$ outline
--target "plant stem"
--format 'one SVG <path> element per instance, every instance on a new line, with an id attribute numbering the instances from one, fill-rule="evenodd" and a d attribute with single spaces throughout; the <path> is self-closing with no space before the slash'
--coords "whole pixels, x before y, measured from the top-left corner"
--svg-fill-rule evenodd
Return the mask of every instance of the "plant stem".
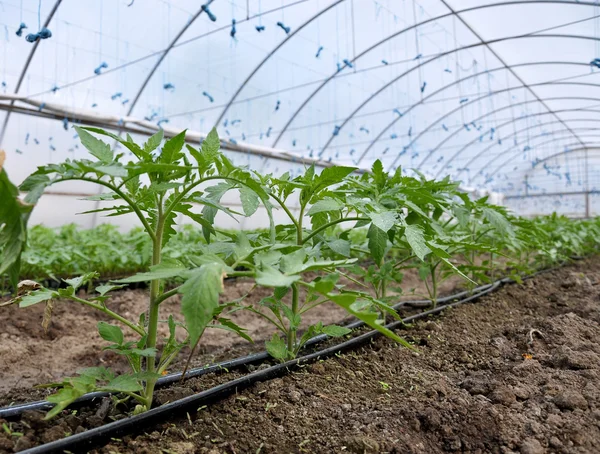
<path id="1" fill-rule="evenodd" d="M 297 328 L 291 328 L 288 333 L 287 339 L 288 343 L 288 353 L 294 355 L 296 339 Z M 292 312 L 295 316 L 298 312 L 299 300 L 299 294 L 298 287 L 296 283 L 292 284 Z"/>
<path id="2" fill-rule="evenodd" d="M 72 296 L 68 298 L 75 301 L 93 308 L 104 313 L 114 319 L 122 323 L 137 333 L 141 336 L 145 335 L 145 331 L 140 327 L 102 305 L 91 302 L 80 298 L 75 296 Z"/>
<path id="3" fill-rule="evenodd" d="M 148 331 L 146 343 L 146 348 L 156 348 L 159 315 L 159 306 L 161 301 L 159 296 L 160 286 L 160 280 L 151 280 L 148 323 Z M 161 261 L 162 241 L 165 216 L 164 218 L 162 207 L 162 200 L 158 200 L 158 218 L 156 230 L 156 236 L 153 242 L 152 266 L 159 265 Z M 146 407 L 149 410 L 152 404 L 154 388 L 157 380 L 156 378 L 151 378 L 146 382 L 145 397 L 147 402 Z M 152 356 L 147 358 L 147 372 L 156 373 L 156 358 Z"/>
<path id="4" fill-rule="evenodd" d="M 309 240 L 315 236 L 328 228 L 343 222 L 350 221 L 369 221 L 369 218 L 359 217 L 348 217 L 346 218 L 338 219 L 322 226 L 315 230 L 311 233 L 305 238 L 303 240 L 301 244 Z"/>
<path id="5" fill-rule="evenodd" d="M 438 263 L 433 268 L 432 266 L 432 271 L 431 275 L 432 279 L 432 305 L 434 309 L 436 308 L 437 304 L 437 277 L 436 275 Z"/>
<path id="6" fill-rule="evenodd" d="M 163 293 L 155 299 L 155 303 L 156 305 L 160 305 L 165 300 L 172 296 L 176 295 L 177 294 L 179 290 L 179 286 L 168 291 Z"/>

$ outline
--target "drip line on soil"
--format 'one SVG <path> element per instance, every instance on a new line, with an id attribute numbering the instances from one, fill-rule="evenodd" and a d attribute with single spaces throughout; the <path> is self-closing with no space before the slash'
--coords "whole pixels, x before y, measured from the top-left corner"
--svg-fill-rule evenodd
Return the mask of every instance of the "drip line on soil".
<path id="1" fill-rule="evenodd" d="M 284 363 L 274 365 L 266 369 L 251 373 L 188 397 L 162 405 L 135 416 L 131 416 L 72 436 L 23 451 L 24 454 L 46 454 L 67 451 L 77 451 L 88 450 L 110 439 L 139 431 L 144 428 L 165 420 L 169 415 L 215 403 L 239 391 L 247 388 L 256 383 L 279 377 L 308 364 L 361 346 L 381 335 L 378 331 L 372 330 L 344 342 Z M 477 300 L 483 296 L 493 292 L 507 282 L 503 279 L 482 287 L 484 289 L 463 299 L 445 304 L 429 310 L 393 322 L 386 325 L 387 329 L 395 329 L 402 328 L 407 324 L 439 313 L 449 308 Z"/>

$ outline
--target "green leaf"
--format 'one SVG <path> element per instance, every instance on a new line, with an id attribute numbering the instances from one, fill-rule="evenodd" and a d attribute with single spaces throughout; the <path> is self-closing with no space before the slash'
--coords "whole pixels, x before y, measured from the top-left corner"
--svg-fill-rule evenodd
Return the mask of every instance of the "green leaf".
<path id="1" fill-rule="evenodd" d="M 183 153 L 181 151 L 185 143 L 186 129 L 179 134 L 167 141 L 164 145 L 159 160 L 162 163 L 168 164 L 172 164 L 177 162 L 183 157 Z"/>
<path id="2" fill-rule="evenodd" d="M 35 304 L 52 299 L 57 297 L 58 295 L 55 291 L 47 289 L 40 289 L 32 292 L 25 296 L 21 297 L 19 303 L 19 307 L 22 308 L 28 307 Z"/>
<path id="3" fill-rule="evenodd" d="M 287 348 L 285 341 L 281 338 L 275 333 L 274 333 L 271 340 L 265 342 L 267 352 L 273 357 L 278 360 L 283 361 L 287 358 L 288 353 Z"/>
<path id="4" fill-rule="evenodd" d="M 220 145 L 220 140 L 216 128 L 213 128 L 204 140 L 201 145 L 201 152 L 203 156 L 207 163 L 213 162 L 216 157 L 219 153 Z"/>
<path id="5" fill-rule="evenodd" d="M 225 276 L 222 264 L 217 263 L 203 265 L 195 272 L 191 276 L 179 289 L 179 293 L 183 294 L 181 302 L 181 309 L 186 322 L 186 326 L 190 336 L 190 345 L 195 345 L 203 333 L 208 324 L 212 321 L 214 312 L 219 307 L 219 293 L 223 291 L 223 280 Z"/>
<path id="6" fill-rule="evenodd" d="M 427 254 L 431 252 L 427 246 L 421 228 L 415 225 L 407 225 L 405 228 L 405 234 L 407 241 L 411 247 L 416 256 L 423 260 Z"/>
<path id="7" fill-rule="evenodd" d="M 222 318 L 218 318 L 219 325 L 211 325 L 211 327 L 223 329 L 237 334 L 244 339 L 252 343 L 254 342 L 251 337 L 246 333 L 246 329 L 242 328 L 228 319 Z"/>
<path id="8" fill-rule="evenodd" d="M 388 236 L 387 233 L 382 230 L 374 224 L 371 224 L 368 231 L 367 235 L 368 239 L 368 247 L 372 257 L 379 264 L 382 260 L 386 253 Z"/>
<path id="9" fill-rule="evenodd" d="M 372 221 L 374 225 L 384 232 L 388 232 L 394 225 L 396 221 L 396 213 L 389 211 L 379 212 L 381 213 L 372 212 L 368 214 L 369 217 Z"/>
<path id="10" fill-rule="evenodd" d="M 122 164 L 118 163 L 110 163 L 112 164 L 94 166 L 94 169 L 106 175 L 116 177 L 128 177 L 128 171 Z"/>
<path id="11" fill-rule="evenodd" d="M 73 402 L 77 399 L 85 394 L 87 390 L 77 389 L 71 387 L 61 388 L 58 392 L 47 397 L 46 400 L 51 403 L 54 403 L 55 405 L 46 415 L 43 419 L 48 420 L 59 414 Z"/>
<path id="12" fill-rule="evenodd" d="M 350 257 L 351 248 L 351 244 L 349 241 L 341 239 L 337 239 L 333 241 L 327 242 L 327 245 L 332 251 L 345 257 Z"/>
<path id="13" fill-rule="evenodd" d="M 181 276 L 187 270 L 183 265 L 170 262 L 150 267 L 151 271 L 137 274 L 130 277 L 113 281 L 111 282 L 122 283 L 144 282 L 160 279 L 166 279 Z"/>
<path id="14" fill-rule="evenodd" d="M 380 332 L 386 336 L 394 340 L 404 346 L 413 350 L 415 349 L 406 341 L 390 330 L 376 322 L 379 316 L 379 313 L 361 310 L 364 306 L 359 304 L 357 306 L 355 303 L 357 299 L 356 295 L 348 294 L 333 295 L 329 294 L 328 297 L 335 303 L 339 305 L 372 328 Z"/>
<path id="15" fill-rule="evenodd" d="M 119 136 L 110 132 L 104 130 L 100 128 L 89 127 L 85 127 L 81 129 L 110 137 L 123 145 L 135 155 L 136 157 L 141 158 L 144 156 L 144 152 L 138 145 L 134 143 L 129 135 L 128 135 L 126 140 Z"/>
<path id="16" fill-rule="evenodd" d="M 256 272 L 256 284 L 267 287 L 289 287 L 295 282 L 299 281 L 301 277 L 297 275 L 289 276 L 282 273 L 278 270 L 272 267 L 267 265 L 263 265 L 262 269 Z"/>
<path id="17" fill-rule="evenodd" d="M 106 164 L 112 163 L 114 159 L 114 155 L 109 145 L 102 141 L 96 138 L 86 130 L 78 126 L 74 126 L 79 136 L 82 145 L 95 157 L 100 161 Z"/>
<path id="18" fill-rule="evenodd" d="M 333 166 L 324 169 L 321 173 L 315 180 L 316 184 L 312 191 L 316 192 L 334 184 L 342 182 L 345 177 L 357 169 L 355 167 Z"/>
<path id="19" fill-rule="evenodd" d="M 143 147 L 145 153 L 149 154 L 150 153 L 160 146 L 164 136 L 164 132 L 163 129 L 159 129 L 159 131 L 157 132 L 149 138 L 146 142 Z"/>
<path id="20" fill-rule="evenodd" d="M 124 336 L 122 331 L 119 326 L 109 324 L 101 321 L 97 325 L 100 336 L 105 340 L 112 343 L 120 345 L 124 342 Z"/>
<path id="21" fill-rule="evenodd" d="M 307 255 L 305 249 L 299 249 L 287 255 L 286 255 L 281 258 L 281 265 L 280 267 L 283 272 L 287 274 L 295 274 L 301 272 Z"/>
<path id="22" fill-rule="evenodd" d="M 27 234 L 27 222 L 33 206 L 21 202 L 18 197 L 19 191 L 10 181 L 6 172 L 2 167 L 4 160 L 4 152 L 0 150 L 0 269 L 0 276 L 8 272 L 12 286 L 16 288 L 18 283 L 21 260 L 21 255 L 26 246 Z M 44 184 L 41 189 L 40 196 L 45 186 Z"/>
<path id="23" fill-rule="evenodd" d="M 338 200 L 330 198 L 325 198 L 318 201 L 313 205 L 311 207 L 308 211 L 308 215 L 311 216 L 318 213 L 325 212 L 334 211 L 338 211 L 344 206 L 342 202 Z"/>
<path id="24" fill-rule="evenodd" d="M 95 272 L 90 272 L 78 277 L 70 279 L 63 279 L 63 281 L 71 286 L 75 291 L 84 284 L 94 279 L 95 278 L 99 277 L 99 273 Z"/>
<path id="25" fill-rule="evenodd" d="M 114 285 L 107 284 L 99 286 L 98 286 L 94 289 L 101 295 L 99 296 L 103 296 L 107 293 L 111 291 L 125 287 L 127 286 L 125 285 Z"/>
<path id="26" fill-rule="evenodd" d="M 382 162 L 378 159 L 373 163 L 372 167 L 372 171 L 375 183 L 380 187 L 382 187 L 385 183 L 386 178 L 386 174 L 384 173 L 383 166 Z"/>
<path id="27" fill-rule="evenodd" d="M 329 325 L 323 327 L 322 332 L 327 335 L 333 337 L 341 337 L 351 333 L 353 331 L 352 330 L 345 327 L 343 327 L 336 325 Z"/>
<path id="28" fill-rule="evenodd" d="M 513 227 L 509 221 L 500 213 L 494 209 L 485 207 L 481 210 L 485 218 L 499 233 L 513 237 L 515 233 Z"/>
<path id="29" fill-rule="evenodd" d="M 119 375 L 109 382 L 104 386 L 98 388 L 99 391 L 126 392 L 134 392 L 141 391 L 143 388 L 137 377 L 130 375 Z"/>
<path id="30" fill-rule="evenodd" d="M 246 216 L 250 216 L 256 212 L 259 206 L 259 198 L 257 194 L 251 189 L 246 186 L 241 186 L 239 190 L 240 194 L 241 203 L 242 203 L 243 210 Z"/>

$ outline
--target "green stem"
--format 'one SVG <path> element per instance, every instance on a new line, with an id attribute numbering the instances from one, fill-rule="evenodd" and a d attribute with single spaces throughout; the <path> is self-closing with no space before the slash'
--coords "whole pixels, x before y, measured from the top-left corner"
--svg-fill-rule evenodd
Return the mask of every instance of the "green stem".
<path id="1" fill-rule="evenodd" d="M 158 324 L 159 320 L 160 290 L 160 280 L 151 280 L 148 325 L 148 333 L 146 341 L 146 348 L 155 348 L 157 341 Z M 156 234 L 153 244 L 152 266 L 159 265 L 161 261 L 162 243 L 165 215 L 164 217 L 162 206 L 162 200 L 158 200 L 158 210 Z M 152 404 L 154 389 L 157 378 L 151 378 L 146 382 L 145 397 L 147 402 L 146 406 L 149 410 Z M 156 373 L 156 358 L 152 356 L 147 358 L 147 372 Z"/>
<path id="2" fill-rule="evenodd" d="M 291 212 L 280 198 L 273 194 L 270 194 L 273 199 L 277 202 L 288 216 L 292 222 L 295 226 L 297 230 L 301 230 L 301 228 Z"/>
<path id="3" fill-rule="evenodd" d="M 298 287 L 295 282 L 292 286 L 292 312 L 295 316 L 298 312 L 299 300 L 299 294 Z M 288 344 L 288 352 L 293 354 L 295 350 L 296 339 L 297 327 L 289 330 L 287 338 Z"/>
<path id="4" fill-rule="evenodd" d="M 156 297 L 155 302 L 156 305 L 159 305 L 164 301 L 170 297 L 176 295 L 178 292 L 180 287 L 179 286 L 161 294 L 160 296 Z"/>
<path id="5" fill-rule="evenodd" d="M 369 221 L 369 218 L 359 217 L 349 217 L 345 218 L 339 219 L 328 223 L 320 227 L 315 230 L 305 238 L 303 240 L 300 244 L 302 244 L 308 241 L 315 236 L 328 228 L 343 222 L 350 221 Z"/>
<path id="6" fill-rule="evenodd" d="M 75 296 L 72 296 L 68 298 L 75 301 L 93 308 L 104 313 L 114 319 L 122 323 L 137 333 L 141 336 L 145 335 L 145 331 L 140 327 L 102 305 L 98 304 L 79 298 Z"/>
<path id="7" fill-rule="evenodd" d="M 437 304 L 437 286 L 438 288 L 437 281 L 437 277 L 436 275 L 438 263 L 432 269 L 432 275 L 431 273 L 432 281 L 432 304 L 434 309 L 436 308 Z"/>

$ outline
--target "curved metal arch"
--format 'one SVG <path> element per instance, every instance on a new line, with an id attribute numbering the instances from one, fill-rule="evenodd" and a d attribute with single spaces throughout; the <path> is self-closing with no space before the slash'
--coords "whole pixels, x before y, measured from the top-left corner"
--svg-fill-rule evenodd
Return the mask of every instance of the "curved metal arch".
<path id="1" fill-rule="evenodd" d="M 477 122 L 486 117 L 493 114 L 522 105 L 539 102 L 536 98 L 531 100 L 524 101 L 512 104 L 487 112 L 487 113 L 476 118 L 472 122 Z M 461 132 L 465 128 L 460 127 L 444 139 L 433 149 L 426 156 L 417 167 L 418 171 L 432 154 L 447 142 Z M 554 97 L 550 98 L 545 98 L 545 101 L 564 100 L 571 100 L 578 99 L 576 100 L 600 101 L 600 98 L 578 97 Z M 458 108 L 453 110 L 450 114 L 457 112 L 461 108 Z M 551 111 L 546 114 L 555 114 L 557 111 Z M 520 119 L 528 117 L 530 115 L 520 117 Z M 392 166 L 398 161 L 395 160 Z M 539 114 L 531 114 L 535 116 Z M 413 141 L 410 145 L 412 145 Z"/>
<path id="2" fill-rule="evenodd" d="M 374 44 L 349 61 L 353 64 L 357 60 L 375 49 L 386 42 L 414 29 L 432 22 L 453 16 L 459 17 L 460 14 L 493 7 L 498 7 L 523 4 L 536 4 L 540 3 L 547 4 L 567 4 L 571 5 L 575 3 L 567 1 L 545 0 L 518 0 L 516 1 L 502 1 L 497 3 L 475 6 L 456 11 L 446 5 L 450 9 L 449 13 L 443 14 L 412 25 L 394 33 Z M 306 98 L 296 111 L 292 115 L 273 143 L 272 147 L 275 147 L 287 129 L 298 115 L 321 89 L 338 75 L 344 68 L 339 69 L 330 76 Z M 595 6 L 594 2 L 578 2 L 577 5 L 588 6 Z"/>
<path id="3" fill-rule="evenodd" d="M 528 142 L 532 139 L 540 137 L 553 135 L 554 133 L 567 131 L 567 129 L 562 129 L 560 130 L 548 132 L 526 138 L 518 143 L 514 144 L 509 148 L 502 152 L 491 155 L 492 159 L 479 167 L 478 175 L 482 173 L 482 169 L 493 162 L 504 153 L 509 151 L 513 148 Z M 561 123 L 561 122 L 555 121 L 529 126 L 504 137 L 500 140 L 507 140 L 516 135 L 538 127 Z M 475 159 L 499 144 L 493 143 L 487 147 L 480 153 L 459 169 L 459 172 L 452 176 L 453 179 L 457 179 L 460 174 L 466 170 Z M 590 122 L 600 122 L 600 119 L 572 119 L 567 122 L 577 122 L 581 121 Z M 469 177 L 468 183 L 470 183 L 474 177 Z M 600 112 L 599 110 L 594 112 Z"/>
<path id="4" fill-rule="evenodd" d="M 127 117 L 131 115 L 143 92 L 156 71 L 168 54 L 183 35 L 202 13 L 204 10 L 202 6 L 191 19 L 187 21 L 183 27 L 170 43 L 164 51 L 148 74 L 130 105 L 127 113 Z M 206 6 L 210 5 L 215 0 L 208 0 Z"/>
<path id="5" fill-rule="evenodd" d="M 432 128 L 437 124 L 459 111 L 465 106 L 461 105 L 440 117 L 415 136 L 415 138 L 405 147 L 410 148 L 415 143 Z M 446 142 L 442 141 L 435 150 L 430 150 L 428 153 L 417 167 L 418 171 L 436 150 Z M 521 104 L 511 104 L 509 106 L 492 111 L 490 114 L 516 106 Z M 477 102 L 483 99 L 488 95 L 483 96 L 464 104 L 469 105 L 474 102 Z M 392 169 L 397 163 L 401 155 L 398 155 L 392 163 L 391 165 Z M 450 135 L 453 137 L 457 133 L 464 128 L 461 127 L 459 130 L 455 131 Z M 537 102 L 537 100 L 533 100 L 530 102 Z M 547 112 L 550 114 L 553 112 Z"/>
<path id="6" fill-rule="evenodd" d="M 571 150 L 567 151 L 563 151 L 555 154 L 550 157 L 544 158 L 538 162 L 542 162 L 548 159 L 557 155 L 586 150 L 593 151 L 591 150 L 596 150 L 600 151 L 600 140 L 596 142 L 588 142 L 587 148 L 578 148 Z M 578 142 L 573 142 L 561 146 L 568 147 L 575 146 L 579 145 L 580 146 Z M 584 137 L 596 138 L 600 139 L 600 135 L 587 135 Z M 507 162 L 505 163 L 495 170 L 492 176 L 496 173 L 501 169 L 502 169 Z M 536 145 L 538 146 L 542 146 L 552 142 L 553 141 L 549 141 Z M 529 175 L 527 172 L 525 176 Z M 562 138 L 557 140 L 563 140 Z"/>
<path id="7" fill-rule="evenodd" d="M 24 65 L 18 80 L 13 94 L 18 94 L 19 91 L 32 60 L 39 45 L 41 41 L 39 39 L 34 43 L 30 52 Z M 57 0 L 53 7 L 50 11 L 43 25 L 44 29 L 48 27 L 53 17 L 61 4 L 62 0 Z M 1 129 L 0 130 L 0 147 L 2 143 L 5 133 L 9 119 L 11 114 L 11 110 L 8 110 Z M 10 101 L 10 107 L 14 106 L 14 101 Z"/>
<path id="8" fill-rule="evenodd" d="M 509 158 L 497 167 L 492 173 L 488 174 L 488 178 L 493 177 L 502 168 L 512 160 L 513 160 L 516 154 L 524 152 L 521 150 L 515 150 L 515 152 L 510 154 Z M 555 142 L 560 139 L 553 138 L 553 139 L 540 143 L 533 145 L 536 147 L 540 147 L 550 143 Z M 475 176 L 474 176 L 468 181 L 472 182 L 481 175 L 483 177 L 483 169 L 480 169 Z M 496 155 L 496 157 L 489 162 L 492 163 L 500 157 L 506 153 L 501 153 Z M 531 140 L 546 136 L 547 134 L 543 135 L 539 135 L 528 138 L 528 140 Z M 600 131 L 600 128 L 592 128 L 586 130 L 593 131 Z M 514 145 L 504 151 L 509 154 L 510 150 L 515 147 Z M 556 131 L 556 134 L 568 131 L 566 129 L 564 130 Z M 583 135 L 583 137 L 600 137 L 600 136 L 593 136 Z M 566 140 L 569 136 L 561 138 Z M 524 142 L 520 142 L 517 146 L 521 145 Z"/>
<path id="9" fill-rule="evenodd" d="M 489 176 L 492 177 L 501 170 L 504 166 L 510 162 L 510 160 L 514 159 L 514 155 L 511 155 L 509 159 L 505 161 L 496 168 Z M 535 145 L 537 146 L 541 146 L 546 145 L 553 142 L 555 140 L 551 140 Z M 575 143 L 570 143 L 566 145 L 561 146 L 568 147 L 576 145 L 580 145 L 578 143 L 574 142 Z M 584 137 L 600 138 L 600 135 L 585 135 Z M 598 144 L 599 147 L 600 145 L 600 141 L 598 142 L 591 142 L 592 146 L 597 146 L 592 144 Z"/>
<path id="10" fill-rule="evenodd" d="M 444 169 L 450 164 L 461 154 L 468 148 L 481 139 L 477 137 L 465 145 L 452 156 L 450 160 L 446 161 L 444 165 L 438 172 L 437 177 L 441 174 Z M 533 116 L 539 116 L 545 113 L 541 113 L 528 116 L 517 118 L 512 119 L 495 127 L 496 131 L 506 126 L 514 123 L 520 120 L 530 118 Z M 465 166 L 466 168 L 473 162 L 485 153 L 488 150 L 483 150 L 473 157 Z M 503 141 L 505 138 L 509 138 L 521 131 L 517 131 L 519 132 L 514 132 L 510 135 L 502 138 Z M 573 120 L 563 120 L 561 119 L 560 123 L 565 123 L 568 121 L 575 121 Z M 600 84 L 588 84 L 594 86 L 600 88 Z M 544 114 L 551 114 L 548 112 Z"/>
<path id="11" fill-rule="evenodd" d="M 511 40 L 527 38 L 561 38 L 584 39 L 596 41 L 600 41 L 600 38 L 576 35 L 563 35 L 557 34 L 535 35 L 525 34 L 523 35 L 517 35 L 509 37 L 504 37 L 492 40 L 486 42 L 476 43 L 460 47 L 440 54 L 426 61 L 415 66 L 396 77 L 384 85 L 357 107 L 337 128 L 338 132 L 365 106 L 392 85 L 407 75 L 425 65 L 448 55 L 465 50 Z M 336 136 L 333 134 L 321 149 L 322 152 L 329 146 Z M 542 99 L 538 98 L 534 100 L 543 104 Z"/>
<path id="12" fill-rule="evenodd" d="M 536 165 L 547 161 L 556 157 L 568 154 L 575 153 L 593 151 L 600 151 L 600 149 L 596 147 L 592 147 L 590 148 L 586 147 L 579 148 L 568 150 L 564 150 L 560 152 L 558 152 L 537 161 Z M 525 176 L 529 175 L 531 173 L 530 172 L 525 174 Z"/>
<path id="13" fill-rule="evenodd" d="M 417 107 L 424 104 L 430 98 L 453 86 L 475 77 L 490 73 L 507 69 L 505 66 L 479 72 L 460 79 L 439 89 L 425 97 L 418 102 L 411 105 L 408 109 L 404 111 L 402 117 L 396 117 L 378 134 L 364 151 L 358 161 L 359 164 L 370 150 L 383 135 L 407 114 Z M 554 61 L 552 62 L 534 62 L 512 65 L 513 68 L 528 66 L 547 65 L 569 65 L 589 67 L 589 64 L 578 62 L 560 62 Z M 519 86 L 490 92 L 483 96 L 473 101 L 468 101 L 459 106 L 458 110 L 488 97 L 494 95 L 515 89 L 522 89 L 522 86 Z M 540 85 L 555 84 L 559 84 L 564 83 L 559 80 L 556 82 L 549 81 L 542 83 L 528 85 L 531 87 Z M 595 85 L 600 87 L 600 84 L 593 84 Z M 578 84 L 574 82 L 573 84 Z"/>
<path id="14" fill-rule="evenodd" d="M 237 97 L 253 77 L 260 69 L 281 47 L 312 22 L 328 11 L 345 1 L 346 0 L 337 0 L 323 9 L 302 24 L 291 33 L 271 51 L 267 55 L 254 69 L 246 78 L 238 88 L 226 105 L 214 124 L 215 129 L 218 126 L 228 110 Z"/>

